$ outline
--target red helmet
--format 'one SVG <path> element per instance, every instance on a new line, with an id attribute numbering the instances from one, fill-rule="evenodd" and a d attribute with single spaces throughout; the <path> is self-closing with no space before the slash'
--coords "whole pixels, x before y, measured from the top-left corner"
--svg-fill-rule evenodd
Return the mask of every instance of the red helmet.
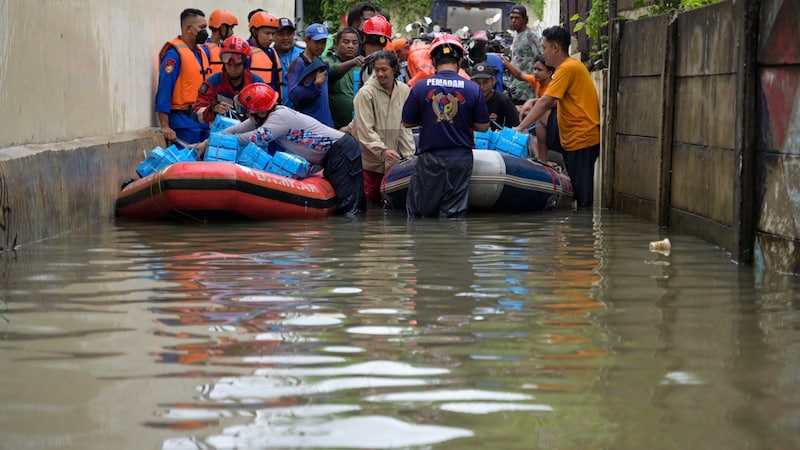
<path id="1" fill-rule="evenodd" d="M 253 83 L 244 87 L 238 95 L 238 101 L 247 108 L 248 112 L 253 113 L 265 112 L 273 109 L 277 103 L 278 99 L 278 93 L 268 85 L 264 83 Z"/>
<path id="2" fill-rule="evenodd" d="M 386 19 L 386 18 L 380 15 L 375 15 L 364 22 L 360 27 L 361 32 L 367 35 L 378 35 L 383 36 L 389 39 L 391 38 L 393 33 L 391 24 Z"/>
<path id="3" fill-rule="evenodd" d="M 219 29 L 222 25 L 226 25 L 230 26 L 234 25 L 238 25 L 238 20 L 234 14 L 226 10 L 219 9 L 213 11 L 210 15 L 208 24 L 210 28 Z"/>
<path id="4" fill-rule="evenodd" d="M 435 62 L 440 56 L 451 56 L 457 58 L 463 57 L 464 53 L 464 49 L 460 39 L 453 35 L 445 33 L 439 36 L 432 42 L 430 50 L 431 59 Z"/>
<path id="5" fill-rule="evenodd" d="M 249 24 L 249 28 L 253 28 L 270 27 L 277 29 L 279 26 L 279 22 L 277 18 L 264 11 L 261 11 L 254 14 L 250 19 Z"/>
<path id="6" fill-rule="evenodd" d="M 231 36 L 224 40 L 220 50 L 220 54 L 227 53 L 240 53 L 244 55 L 248 58 L 251 56 L 251 48 L 248 42 L 243 38 L 235 35 Z"/>

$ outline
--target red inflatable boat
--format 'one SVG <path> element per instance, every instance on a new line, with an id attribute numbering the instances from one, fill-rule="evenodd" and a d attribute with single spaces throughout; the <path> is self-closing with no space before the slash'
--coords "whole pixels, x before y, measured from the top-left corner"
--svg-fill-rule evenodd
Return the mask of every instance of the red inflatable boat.
<path id="1" fill-rule="evenodd" d="M 331 185 L 319 175 L 300 180 L 290 178 L 228 162 L 179 162 L 128 184 L 121 191 L 116 202 L 116 216 L 143 219 L 161 219 L 170 218 L 187 221 L 202 221 L 240 219 L 267 220 L 301 218 L 314 218 L 332 214 L 335 208 L 334 191 Z"/>

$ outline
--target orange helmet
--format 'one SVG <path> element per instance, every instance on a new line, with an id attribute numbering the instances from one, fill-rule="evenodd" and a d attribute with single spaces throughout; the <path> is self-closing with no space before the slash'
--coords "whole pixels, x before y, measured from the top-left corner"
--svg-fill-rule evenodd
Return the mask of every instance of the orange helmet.
<path id="1" fill-rule="evenodd" d="M 386 18 L 380 15 L 375 15 L 364 22 L 360 27 L 361 32 L 367 35 L 376 35 L 383 36 L 388 39 L 391 38 L 393 33 L 391 24 L 386 19 Z"/>
<path id="2" fill-rule="evenodd" d="M 238 101 L 247 108 L 248 112 L 252 113 L 256 113 L 269 111 L 274 108 L 278 100 L 278 93 L 268 85 L 264 83 L 253 83 L 244 87 L 238 95 Z"/>
<path id="3" fill-rule="evenodd" d="M 243 38 L 235 35 L 225 39 L 222 45 L 220 50 L 220 54 L 231 53 L 239 53 L 245 55 L 248 59 L 251 55 L 251 48 L 248 42 Z"/>
<path id="4" fill-rule="evenodd" d="M 431 58 L 434 62 L 439 58 L 443 56 L 449 56 L 457 58 L 462 58 L 465 52 L 460 39 L 453 35 L 445 33 L 439 36 L 432 42 L 430 52 Z"/>
<path id="5" fill-rule="evenodd" d="M 277 18 L 264 11 L 261 11 L 254 14 L 250 19 L 249 24 L 249 28 L 254 28 L 269 27 L 277 29 L 279 26 L 279 22 Z"/>
<path id="6" fill-rule="evenodd" d="M 238 21 L 235 15 L 227 10 L 218 9 L 213 11 L 210 15 L 208 23 L 209 27 L 216 29 L 218 29 L 223 25 L 233 26 L 234 25 L 238 25 Z"/>

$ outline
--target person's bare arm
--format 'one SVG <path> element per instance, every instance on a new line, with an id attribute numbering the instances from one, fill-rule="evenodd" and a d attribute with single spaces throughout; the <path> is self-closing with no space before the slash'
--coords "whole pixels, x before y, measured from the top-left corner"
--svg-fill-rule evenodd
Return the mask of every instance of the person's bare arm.
<path id="1" fill-rule="evenodd" d="M 551 109 L 556 99 L 546 95 L 537 100 L 531 111 L 523 117 L 519 125 L 513 129 L 517 131 L 524 131 L 534 123 L 540 119 L 545 112 Z"/>
<path id="2" fill-rule="evenodd" d="M 501 58 L 504 68 L 509 71 L 510 74 L 516 79 L 522 81 L 528 81 L 524 77 L 522 71 L 518 68 L 514 66 L 505 58 Z"/>

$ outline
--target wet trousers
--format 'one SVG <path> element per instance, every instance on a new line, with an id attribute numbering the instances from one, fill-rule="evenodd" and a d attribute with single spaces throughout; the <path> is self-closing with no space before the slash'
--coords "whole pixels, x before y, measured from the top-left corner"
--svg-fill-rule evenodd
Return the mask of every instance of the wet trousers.
<path id="1" fill-rule="evenodd" d="M 566 150 L 562 153 L 565 165 L 569 176 L 570 176 L 574 192 L 574 198 L 577 202 L 577 207 L 582 208 L 591 207 L 593 202 L 594 176 L 594 168 L 595 162 L 599 155 L 599 144 L 593 146 L 572 151 Z"/>
<path id="2" fill-rule="evenodd" d="M 330 182 L 336 193 L 335 201 L 336 207 L 334 214 L 341 215 L 355 215 L 366 210 L 366 200 L 364 195 L 363 172 L 361 157 L 361 149 L 358 143 L 351 135 L 346 133 L 343 137 L 334 143 L 328 151 L 323 164 L 325 178 Z"/>
<path id="3" fill-rule="evenodd" d="M 469 186 L 474 161 L 471 150 L 464 152 L 455 149 L 450 151 L 442 151 L 422 152 L 418 157 L 415 171 L 412 176 L 406 199 L 407 217 L 416 217 L 462 218 L 467 214 Z"/>

